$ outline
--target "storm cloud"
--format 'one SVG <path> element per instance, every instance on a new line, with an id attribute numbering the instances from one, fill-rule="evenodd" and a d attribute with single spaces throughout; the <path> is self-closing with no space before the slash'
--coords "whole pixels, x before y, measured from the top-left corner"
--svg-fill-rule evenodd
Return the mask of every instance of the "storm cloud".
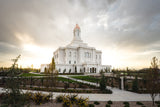
<path id="1" fill-rule="evenodd" d="M 146 67 L 142 64 L 150 60 L 152 56 L 160 57 L 159 50 L 160 52 L 160 1 L 158 0 L 150 1 L 152 0 L 103 0 L 99 1 L 95 0 L 1 0 L 0 3 L 0 53 L 1 57 L 0 64 L 2 66 L 6 66 L 6 59 L 8 63 L 7 56 L 15 56 L 15 58 L 17 54 L 22 54 L 22 61 L 24 65 L 26 60 L 30 60 L 30 65 L 38 60 L 39 64 L 44 63 L 49 63 L 45 59 L 50 59 L 54 50 L 55 50 L 60 46 L 64 46 L 68 44 L 72 39 L 73 35 L 73 29 L 76 23 L 80 24 L 81 29 L 82 39 L 90 45 L 88 46 L 93 46 L 101 50 L 102 50 L 104 59 L 103 60 L 103 64 L 110 64 L 116 67 L 132 66 L 136 67 L 140 62 L 142 67 Z M 115 58 L 112 63 L 106 58 L 115 57 L 122 57 L 117 61 Z M 116 62 L 125 62 L 122 64 L 113 64 L 114 60 Z M 112 56 L 113 52 L 119 53 L 119 55 Z M 131 61 L 130 65 L 126 65 L 130 62 L 126 63 L 127 61 Z M 29 67 L 29 62 L 25 64 Z M 34 49 L 30 49 L 31 46 Z"/>

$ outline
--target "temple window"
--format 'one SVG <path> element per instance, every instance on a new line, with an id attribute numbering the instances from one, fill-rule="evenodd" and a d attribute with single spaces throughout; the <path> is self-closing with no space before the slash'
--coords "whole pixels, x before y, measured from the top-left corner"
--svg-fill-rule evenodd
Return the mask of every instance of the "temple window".
<path id="1" fill-rule="evenodd" d="M 69 52 L 69 56 L 71 57 L 71 52 Z"/>

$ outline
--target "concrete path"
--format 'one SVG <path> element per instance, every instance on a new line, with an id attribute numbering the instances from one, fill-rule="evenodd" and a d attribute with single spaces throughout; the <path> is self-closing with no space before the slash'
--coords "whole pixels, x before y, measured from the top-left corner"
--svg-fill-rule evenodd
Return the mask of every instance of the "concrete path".
<path id="1" fill-rule="evenodd" d="M 121 90 L 117 88 L 112 88 L 107 86 L 108 89 L 112 90 L 113 93 L 111 94 L 88 94 L 90 95 L 86 94 L 80 94 L 86 97 L 89 97 L 90 99 L 91 100 L 96 101 L 94 100 L 101 101 L 111 100 L 114 101 L 152 101 L 150 94 L 140 94 L 124 90 Z M 85 81 L 77 79 L 71 78 L 70 76 L 62 75 L 61 76 L 61 77 L 68 78 L 72 80 L 75 80 L 76 81 L 85 83 L 90 84 L 97 86 L 99 86 L 99 84 Z M 159 98 L 157 95 L 156 100 L 159 100 Z"/>
<path id="2" fill-rule="evenodd" d="M 113 94 L 78 94 L 79 97 L 88 98 L 89 98 L 89 101 L 109 101 L 107 100 L 116 101 L 151 101 L 151 98 L 149 94 L 139 94 L 128 92 L 115 89 L 111 90 L 113 91 Z M 61 94 L 65 95 L 75 94 L 77 93 L 64 93 L 56 92 L 52 92 L 53 96 L 53 100 L 54 99 L 59 95 L 63 95 Z M 26 92 L 31 92 L 33 93 L 38 92 L 42 92 L 44 94 L 49 94 L 50 92 L 39 91 L 27 90 L 21 90 L 25 93 Z M 0 87 L 0 93 L 5 92 L 2 87 L 1 89 Z M 158 100 L 158 97 L 156 97 L 156 100 Z"/>

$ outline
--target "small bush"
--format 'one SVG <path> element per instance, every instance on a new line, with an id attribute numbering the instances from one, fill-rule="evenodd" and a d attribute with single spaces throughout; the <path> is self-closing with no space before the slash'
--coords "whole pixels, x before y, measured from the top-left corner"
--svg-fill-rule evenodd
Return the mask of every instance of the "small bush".
<path id="1" fill-rule="evenodd" d="M 100 103 L 97 101 L 94 102 L 95 105 L 99 105 Z"/>
<path id="2" fill-rule="evenodd" d="M 69 98 L 72 104 L 75 104 L 77 101 L 77 95 L 71 95 Z"/>
<path id="3" fill-rule="evenodd" d="M 32 99 L 33 93 L 29 92 L 27 92 L 23 95 L 25 95 L 27 101 L 30 101 Z"/>
<path id="4" fill-rule="evenodd" d="M 56 102 L 61 103 L 62 102 L 63 103 L 63 107 L 71 107 L 73 103 L 74 106 L 74 104 L 78 106 L 79 107 L 87 107 L 88 105 L 87 101 L 88 103 L 88 98 L 81 98 L 83 97 L 78 98 L 77 95 L 60 95 L 56 97 Z"/>
<path id="5" fill-rule="evenodd" d="M 87 107 L 89 105 L 87 104 L 88 98 L 84 98 L 80 97 L 81 98 L 77 99 L 77 103 L 76 104 L 80 107 Z"/>
<path id="6" fill-rule="evenodd" d="M 103 93 L 112 94 L 112 91 L 110 89 L 106 89 L 101 92 Z"/>
<path id="7" fill-rule="evenodd" d="M 0 102 L 1 106 L 0 107 L 14 107 L 17 106 L 15 107 L 21 106 L 19 107 L 23 106 L 28 103 L 29 100 L 27 100 L 25 95 L 23 94 L 18 94 L 14 95 L 13 93 L 1 93 L 0 98 Z M 15 102 L 12 101 L 12 99 L 15 99 Z"/>
<path id="8" fill-rule="evenodd" d="M 89 104 L 88 107 L 94 107 L 94 104 Z"/>
<path id="9" fill-rule="evenodd" d="M 160 101 L 155 101 L 155 103 L 160 105 Z"/>
<path id="10" fill-rule="evenodd" d="M 129 105 L 129 102 L 123 102 L 124 105 Z"/>
<path id="11" fill-rule="evenodd" d="M 131 107 L 128 105 L 124 105 L 124 107 Z"/>
<path id="12" fill-rule="evenodd" d="M 136 102 L 137 105 L 144 105 L 144 104 L 140 102 Z"/>
<path id="13" fill-rule="evenodd" d="M 56 97 L 56 102 L 59 103 L 63 102 L 63 97 L 65 96 L 62 95 L 60 95 Z"/>
<path id="14" fill-rule="evenodd" d="M 112 107 L 108 104 L 106 104 L 106 107 Z"/>
<path id="15" fill-rule="evenodd" d="M 110 100 L 106 103 L 111 104 L 112 104 L 114 103 Z"/>
<path id="16" fill-rule="evenodd" d="M 53 95 L 48 94 L 50 95 L 41 94 L 43 93 L 37 92 L 39 93 L 34 93 L 32 97 L 32 100 L 38 105 L 39 105 L 43 103 L 48 102 L 52 96 Z"/>
<path id="17" fill-rule="evenodd" d="M 68 98 L 64 98 L 63 101 L 63 107 L 71 107 L 72 103 L 71 102 Z"/>

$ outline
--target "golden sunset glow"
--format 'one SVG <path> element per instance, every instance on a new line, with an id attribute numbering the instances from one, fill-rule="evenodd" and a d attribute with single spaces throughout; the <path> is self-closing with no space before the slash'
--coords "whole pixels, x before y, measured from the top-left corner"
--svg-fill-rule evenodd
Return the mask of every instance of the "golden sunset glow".
<path id="1" fill-rule="evenodd" d="M 102 65 L 112 65 L 112 68 L 124 68 L 128 67 L 130 68 L 137 69 L 149 67 L 151 58 L 155 56 L 158 58 L 160 57 L 160 16 L 159 14 L 160 10 L 158 1 L 153 2 L 148 0 L 146 1 L 142 0 L 142 1 L 135 0 L 131 1 L 118 0 L 114 0 L 111 2 L 107 0 L 98 1 L 94 2 L 89 0 L 83 2 L 79 0 L 71 1 L 66 0 L 62 2 L 53 0 L 40 2 L 38 1 L 31 1 L 24 3 L 24 0 L 20 1 L 0 1 L 0 6 L 2 11 L 0 11 L 0 66 L 4 67 L 8 67 L 12 65 L 11 59 L 21 54 L 21 58 L 18 64 L 24 67 L 29 67 L 33 64 L 35 68 L 39 68 L 41 64 L 46 64 L 50 63 L 53 56 L 53 52 L 59 47 L 68 45 L 72 41 L 73 37 L 73 31 L 76 24 L 78 24 L 76 27 L 81 29 L 81 36 L 82 40 L 90 46 L 102 51 Z M 145 5 L 139 5 L 144 3 L 145 1 Z"/>

